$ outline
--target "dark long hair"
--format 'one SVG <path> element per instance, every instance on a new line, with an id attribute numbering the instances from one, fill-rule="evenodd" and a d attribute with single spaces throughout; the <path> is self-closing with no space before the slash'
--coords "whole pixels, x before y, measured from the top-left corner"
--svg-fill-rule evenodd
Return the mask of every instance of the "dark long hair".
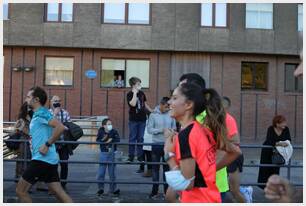
<path id="1" fill-rule="evenodd" d="M 17 118 L 20 119 L 27 120 L 28 111 L 28 107 L 27 102 L 24 102 L 20 108 L 19 111 Z"/>
<path id="2" fill-rule="evenodd" d="M 194 118 L 205 110 L 207 114 L 205 118 L 205 123 L 208 128 L 210 128 L 217 143 L 217 149 L 223 149 L 227 150 L 228 147 L 227 132 L 225 121 L 226 114 L 222 104 L 222 100 L 219 94 L 213 89 L 202 89 L 199 85 L 192 83 L 183 83 L 179 88 L 181 93 L 185 96 L 187 100 L 194 102 L 193 113 Z"/>
<path id="3" fill-rule="evenodd" d="M 223 149 L 228 150 L 228 144 L 226 123 L 225 121 L 226 113 L 222 103 L 222 100 L 220 96 L 215 89 L 206 89 L 204 92 L 204 96 L 206 100 L 206 111 L 207 115 L 205 119 L 205 124 L 210 128 L 214 135 L 214 137 L 217 143 L 217 148 L 219 149 Z"/>

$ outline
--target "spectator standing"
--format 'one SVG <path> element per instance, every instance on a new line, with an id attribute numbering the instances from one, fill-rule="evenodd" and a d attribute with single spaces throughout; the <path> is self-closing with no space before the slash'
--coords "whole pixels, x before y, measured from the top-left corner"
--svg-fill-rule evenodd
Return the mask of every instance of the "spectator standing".
<path id="1" fill-rule="evenodd" d="M 120 142 L 120 138 L 118 133 L 117 130 L 113 129 L 112 123 L 110 119 L 107 118 L 102 121 L 102 127 L 100 127 L 98 132 L 96 141 L 104 143 L 105 144 L 100 144 L 100 156 L 99 161 L 102 162 L 113 162 L 115 159 L 115 151 L 117 151 L 117 145 L 113 145 L 113 143 Z M 116 164 L 108 163 L 100 163 L 97 178 L 98 181 L 104 181 L 105 177 L 106 169 L 108 169 L 108 173 L 111 181 L 116 181 Z M 117 187 L 116 183 L 110 183 L 109 193 L 111 194 L 118 195 L 120 194 L 120 189 L 115 188 Z M 104 194 L 104 183 L 99 182 L 98 185 L 99 191 L 98 189 L 97 195 L 101 195 Z"/>
<path id="2" fill-rule="evenodd" d="M 54 95 L 51 100 L 50 103 L 51 103 L 51 107 L 49 110 L 53 117 L 60 121 L 62 123 L 70 121 L 70 116 L 68 111 L 62 108 L 60 96 Z M 62 160 L 66 161 L 69 159 L 69 155 L 73 155 L 72 151 L 71 146 L 72 145 L 60 143 L 56 144 L 56 151 L 58 152 L 60 160 Z M 66 162 L 61 162 L 60 165 L 60 179 L 62 180 L 66 180 L 68 176 L 68 163 Z M 66 189 L 66 182 L 61 182 L 63 188 Z M 61 134 L 60 139 L 62 142 L 64 139 L 64 134 Z"/>
<path id="3" fill-rule="evenodd" d="M 268 145 L 273 147 L 278 146 L 287 147 L 288 145 L 287 143 L 281 142 L 279 141 L 284 141 L 289 140 L 291 143 L 291 137 L 289 129 L 287 126 L 287 123 L 285 117 L 281 115 L 277 115 L 273 118 L 272 125 L 268 128 L 267 132 L 266 139 L 263 145 Z M 260 167 L 259 170 L 258 179 L 258 183 L 266 183 L 268 179 L 271 175 L 275 174 L 279 175 L 280 166 L 272 166 L 270 167 Z M 261 152 L 260 163 L 261 164 L 272 164 L 272 160 L 273 148 L 262 148 Z M 264 189 L 265 185 L 262 185 L 258 186 L 262 189 Z"/>
<path id="4" fill-rule="evenodd" d="M 143 139 L 147 116 L 146 118 L 146 108 L 150 113 L 153 110 L 147 105 L 146 100 L 147 102 L 146 96 L 141 90 L 141 80 L 136 77 L 132 77 L 129 79 L 129 83 L 132 89 L 131 91 L 127 93 L 127 100 L 129 107 L 129 143 L 143 143 Z M 131 144 L 129 147 L 129 156 L 126 162 L 133 162 L 135 154 L 135 147 L 136 149 L 136 153 L 138 161 L 143 162 L 143 145 L 137 145 L 137 147 Z M 144 172 L 144 169 L 140 167 L 137 173 L 141 173 Z"/>
<path id="5" fill-rule="evenodd" d="M 174 119 L 170 117 L 169 110 L 169 106 L 168 101 L 171 99 L 168 97 L 163 97 L 161 100 L 159 105 L 155 107 L 154 111 L 150 115 L 148 123 L 148 133 L 152 135 L 152 162 L 161 162 L 165 163 L 164 157 L 164 153 L 163 149 L 165 141 L 165 138 L 163 134 L 165 129 L 169 129 L 174 130 L 176 129 L 176 123 Z M 160 164 L 155 164 L 152 166 L 153 172 L 152 178 L 153 182 L 159 182 L 159 172 Z M 157 198 L 159 184 L 153 184 L 151 193 L 149 197 L 155 199 L 153 198 Z M 168 165 L 162 165 L 163 169 L 163 179 L 165 182 L 165 177 L 164 173 L 170 170 Z M 164 184 L 164 193 L 165 195 L 168 187 L 167 184 Z"/>

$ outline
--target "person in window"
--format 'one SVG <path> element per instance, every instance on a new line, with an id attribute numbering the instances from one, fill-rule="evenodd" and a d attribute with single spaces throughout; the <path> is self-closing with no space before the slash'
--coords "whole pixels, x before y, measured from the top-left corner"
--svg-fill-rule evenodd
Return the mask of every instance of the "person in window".
<path id="1" fill-rule="evenodd" d="M 263 145 L 277 146 L 281 146 L 285 147 L 289 144 L 285 143 L 279 141 L 284 141 L 288 140 L 291 141 L 291 138 L 289 129 L 287 126 L 286 120 L 284 116 L 280 115 L 276 115 L 273 119 L 272 126 L 269 127 L 267 131 L 266 139 Z M 272 166 L 274 167 L 259 167 L 258 183 L 266 183 L 269 177 L 274 174 L 279 174 L 280 167 L 276 166 Z M 273 148 L 262 148 L 261 152 L 260 163 L 261 164 L 272 164 L 272 160 Z M 265 185 L 260 185 L 259 187 L 263 189 L 264 189 Z"/>
<path id="2" fill-rule="evenodd" d="M 122 79 L 122 75 L 119 74 L 114 82 L 114 87 L 120 88 L 124 87 L 124 80 Z"/>
<path id="3" fill-rule="evenodd" d="M 104 144 L 100 144 L 100 156 L 99 161 L 102 162 L 108 161 L 109 162 L 113 162 L 115 158 L 114 159 L 115 152 L 117 149 L 117 145 L 111 143 L 120 142 L 120 138 L 118 133 L 117 130 L 113 129 L 112 123 L 110 119 L 107 118 L 102 121 L 102 127 L 99 128 L 96 141 L 106 143 Z M 99 165 L 99 167 L 97 179 L 99 181 L 104 181 L 105 178 L 106 168 L 108 168 L 109 178 L 110 176 L 110 181 L 116 181 L 116 164 L 111 164 L 103 163 Z M 120 190 L 116 188 L 116 183 L 111 183 L 110 186 L 109 193 L 111 193 L 115 195 L 119 195 L 120 194 Z M 98 187 L 99 189 L 97 193 L 99 196 L 104 194 L 104 183 L 98 183 Z"/>
<path id="4" fill-rule="evenodd" d="M 220 193 L 216 185 L 216 171 L 231 163 L 240 153 L 240 149 L 228 141 L 226 137 L 225 112 L 221 106 L 221 111 L 218 105 L 221 105 L 221 98 L 215 90 L 211 89 L 204 90 L 198 85 L 190 83 L 181 83 L 174 91 L 170 101 L 170 115 L 181 123 L 181 131 L 173 137 L 171 134 L 167 137 L 164 148 L 165 158 L 171 170 L 165 173 L 166 180 L 170 188 L 167 191 L 166 200 L 172 200 L 173 195 L 173 191 L 178 192 L 180 196 L 179 201 L 183 203 L 192 202 L 216 202 L 221 203 L 221 198 Z M 202 125 L 196 121 L 195 117 L 204 111 L 205 109 L 207 113 L 206 122 Z M 216 163 L 216 149 L 226 150 L 226 154 Z M 219 111 L 216 116 L 212 116 L 215 110 Z"/>
<path id="5" fill-rule="evenodd" d="M 129 143 L 143 143 L 143 139 L 147 116 L 146 115 L 146 110 L 153 112 L 146 102 L 147 101 L 146 96 L 141 90 L 141 80 L 136 77 L 132 77 L 129 79 L 129 83 L 132 89 L 132 90 L 127 93 L 127 101 L 129 108 Z M 129 156 L 126 162 L 133 162 L 135 154 L 135 145 L 129 145 Z M 143 161 L 143 145 L 137 145 L 137 157 L 138 161 Z M 144 165 L 142 165 L 136 173 L 140 173 L 144 172 Z"/>
<path id="6" fill-rule="evenodd" d="M 49 110 L 52 115 L 59 121 L 62 123 L 70 121 L 70 116 L 68 111 L 62 108 L 61 104 L 61 100 L 59 96 L 55 95 L 51 98 L 50 104 L 51 102 L 51 107 Z M 56 144 L 56 151 L 58 152 L 60 160 L 68 160 L 70 155 L 74 154 L 72 152 L 71 146 L 70 144 Z M 68 175 L 68 163 L 60 163 L 61 170 L 60 171 L 60 179 L 62 180 L 66 180 Z M 66 189 L 66 182 L 61 182 L 63 188 Z M 60 139 L 62 142 L 64 139 L 64 134 L 61 134 Z"/>

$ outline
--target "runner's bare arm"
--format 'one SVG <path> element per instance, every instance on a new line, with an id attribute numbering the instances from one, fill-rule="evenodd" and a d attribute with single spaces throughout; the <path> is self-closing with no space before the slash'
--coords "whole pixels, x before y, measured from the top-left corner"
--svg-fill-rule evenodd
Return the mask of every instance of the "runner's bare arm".
<path id="1" fill-rule="evenodd" d="M 216 170 L 219 170 L 226 166 L 227 166 L 231 163 L 242 153 L 239 147 L 230 142 L 228 144 L 228 148 L 223 150 L 227 153 L 219 160 L 217 160 L 216 167 L 217 167 Z"/>
<path id="2" fill-rule="evenodd" d="M 48 140 L 49 144 L 51 144 L 55 143 L 55 141 L 59 139 L 60 135 L 64 132 L 65 128 L 63 124 L 56 119 L 54 118 L 48 122 L 49 125 L 54 128 L 53 131 L 52 135 Z"/>

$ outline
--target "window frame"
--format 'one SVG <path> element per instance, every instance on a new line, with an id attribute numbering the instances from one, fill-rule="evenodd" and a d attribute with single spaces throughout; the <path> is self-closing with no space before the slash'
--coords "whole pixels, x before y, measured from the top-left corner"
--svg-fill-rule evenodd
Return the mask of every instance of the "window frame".
<path id="1" fill-rule="evenodd" d="M 214 28 L 225 29 L 229 29 L 230 9 L 230 3 L 225 3 L 226 5 L 226 13 L 227 11 L 226 18 L 226 25 L 225 27 L 221 26 L 215 26 L 216 8 L 216 3 L 212 3 L 212 26 L 206 26 L 202 25 L 201 18 L 202 20 L 202 3 L 200 3 L 200 27 L 203 28 Z"/>
<path id="2" fill-rule="evenodd" d="M 295 65 L 295 70 L 299 64 L 300 63 L 285 63 L 284 66 L 284 93 L 293 93 L 302 94 L 303 92 L 303 85 L 301 90 L 298 90 L 298 78 L 300 78 L 300 77 L 294 77 L 294 91 L 286 90 L 287 81 L 286 78 L 286 65 Z M 304 77 L 301 77 L 301 79 L 302 78 Z"/>
<path id="3" fill-rule="evenodd" d="M 261 28 L 250 28 L 246 27 L 246 16 L 247 12 L 246 7 L 247 3 L 245 3 L 244 6 L 245 13 L 244 20 L 244 27 L 245 29 L 260 30 L 269 30 L 267 31 L 272 30 L 274 30 L 275 26 L 274 23 L 275 25 L 275 17 L 274 12 L 275 14 L 274 10 L 275 12 L 275 5 L 276 4 L 272 3 L 272 27 L 271 29 Z M 261 4 L 265 4 L 263 3 L 258 3 Z"/>
<path id="4" fill-rule="evenodd" d="M 302 7 L 302 22 L 303 20 L 303 15 L 304 17 L 303 11 L 303 4 L 302 3 L 298 3 L 297 6 L 297 31 L 299 32 L 303 32 L 303 22 L 302 25 L 302 30 L 299 30 L 299 5 L 301 5 Z"/>
<path id="5" fill-rule="evenodd" d="M 74 88 L 74 84 L 75 68 L 75 56 L 65 56 L 49 55 L 44 55 L 44 60 L 43 77 L 43 86 L 46 87 L 54 88 L 55 87 Z M 50 57 L 59 58 L 73 58 L 73 64 L 72 81 L 72 85 L 50 85 L 46 84 L 46 59 Z"/>
<path id="6" fill-rule="evenodd" d="M 240 88 L 242 92 L 252 91 L 257 92 L 268 92 L 269 90 L 269 76 L 268 78 L 269 72 L 269 62 L 264 62 L 248 61 L 241 61 L 241 77 Z M 255 75 L 254 64 L 267 64 L 266 77 L 265 81 L 266 83 L 266 89 L 264 89 L 256 88 L 255 85 L 254 77 Z M 244 63 L 253 64 L 251 68 L 252 70 L 252 88 L 242 88 L 242 70 L 242 64 Z"/>
<path id="7" fill-rule="evenodd" d="M 152 26 L 152 5 L 153 4 L 149 3 L 149 23 L 147 24 L 134 24 L 128 23 L 128 16 L 129 8 L 128 10 L 129 6 L 128 7 L 129 3 L 123 3 L 125 4 L 125 8 L 124 23 L 105 22 L 104 21 L 104 4 L 106 3 L 102 3 L 101 6 L 101 24 L 119 25 L 134 25 L 138 26 L 136 25 L 145 26 Z"/>
<path id="8" fill-rule="evenodd" d="M 142 89 L 146 90 L 150 89 L 150 79 L 151 63 L 151 59 L 149 58 L 132 58 L 116 57 L 112 57 L 106 56 L 108 57 L 100 57 L 100 66 L 99 81 L 99 85 L 101 89 L 110 89 L 129 90 L 132 88 L 129 85 L 129 84 L 125 84 L 125 86 L 121 88 L 115 87 L 106 87 L 101 85 L 102 77 L 102 70 L 103 72 L 102 65 L 102 60 L 105 59 L 109 59 L 124 60 L 125 63 L 124 68 L 125 77 L 124 82 L 126 83 L 126 74 L 127 64 L 127 60 L 142 60 L 149 61 L 149 82 L 148 87 L 143 87 L 143 85 L 142 84 Z M 117 70 L 112 70 L 115 71 Z"/>
<path id="9" fill-rule="evenodd" d="M 72 21 L 62 21 L 62 4 L 64 3 L 57 3 L 59 4 L 58 9 L 58 20 L 56 21 L 48 21 L 47 16 L 48 18 L 48 3 L 45 3 L 44 6 L 44 22 L 47 23 L 74 23 L 75 13 L 75 3 L 72 3 Z"/>

